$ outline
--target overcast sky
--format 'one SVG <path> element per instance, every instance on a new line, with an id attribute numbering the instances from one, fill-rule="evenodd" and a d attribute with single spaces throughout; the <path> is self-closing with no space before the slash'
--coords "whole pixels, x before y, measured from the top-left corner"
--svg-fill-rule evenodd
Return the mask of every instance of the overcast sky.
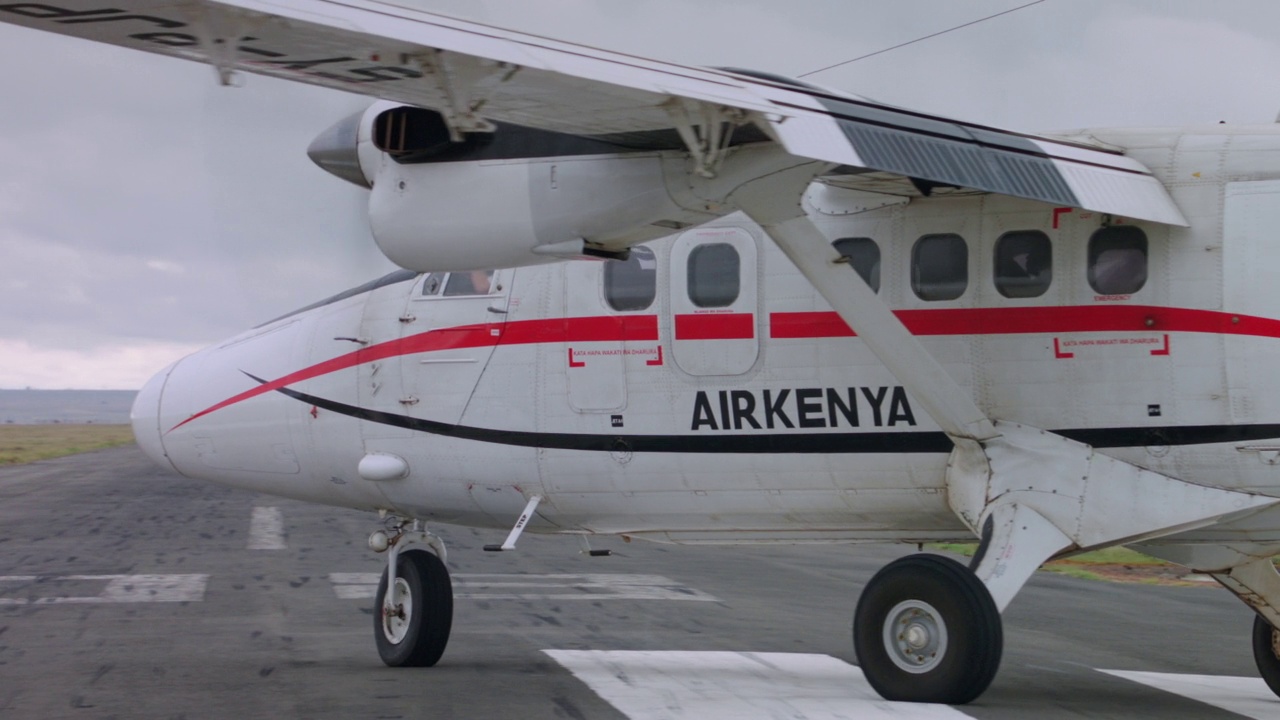
<path id="1" fill-rule="evenodd" d="M 135 388 L 176 357 L 391 269 L 372 244 L 364 214 L 365 193 L 316 169 L 304 154 L 314 135 L 367 103 L 359 97 L 249 75 L 244 88 L 220 88 L 208 67 L 0 24 L 0 388 Z M 807 78 L 812 81 L 904 106 L 998 126 L 1035 131 L 1083 127 L 1227 122 L 1270 123 L 1280 110 L 1280 4 L 1272 0 L 1050 0 L 1016 13 Z M 785 0 L 415 0 L 417 6 L 537 34 L 688 64 L 750 67 L 794 76 L 1019 5 L 1027 0 Z"/>

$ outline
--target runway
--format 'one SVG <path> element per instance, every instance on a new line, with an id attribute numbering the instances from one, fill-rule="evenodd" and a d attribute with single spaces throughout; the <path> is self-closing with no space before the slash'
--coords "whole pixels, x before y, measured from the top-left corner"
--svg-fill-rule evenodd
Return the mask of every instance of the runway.
<path id="1" fill-rule="evenodd" d="M 857 547 L 685 548 L 603 539 L 594 546 L 615 550 L 613 557 L 585 557 L 574 539 L 524 536 L 516 553 L 485 553 L 504 533 L 442 527 L 457 595 L 452 640 L 438 667 L 389 670 L 377 658 L 372 636 L 372 584 L 383 567 L 364 540 L 379 524 L 372 514 L 318 507 L 223 488 L 161 472 L 131 446 L 0 470 L 0 717 L 185 718 L 734 718 L 1280 718 L 1280 702 L 1258 680 L 1249 645 L 1250 611 L 1217 586 L 1182 588 L 1110 584 L 1039 573 L 1005 613 L 1005 660 L 991 689 L 972 705 L 953 707 L 884 703 L 869 690 L 854 664 L 849 623 L 861 586 L 882 564 L 915 548 Z"/>

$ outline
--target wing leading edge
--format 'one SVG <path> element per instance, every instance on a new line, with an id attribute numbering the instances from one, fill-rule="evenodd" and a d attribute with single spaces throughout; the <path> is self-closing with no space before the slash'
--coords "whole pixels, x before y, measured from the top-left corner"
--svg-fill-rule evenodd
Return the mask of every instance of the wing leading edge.
<path id="1" fill-rule="evenodd" d="M 232 70 L 242 70 L 439 110 L 460 131 L 486 130 L 489 119 L 585 136 L 677 129 L 706 172 L 729 145 L 720 128 L 754 122 L 790 154 L 863 171 L 899 175 L 919 187 L 952 187 L 1000 194 L 1178 226 L 1188 225 L 1162 184 L 1143 165 L 1123 155 L 1063 141 L 994 129 L 916 113 L 765 76 L 676 65 L 495 28 L 368 0 L 235 0 L 176 3 L 171 0 L 49 0 L 45 2 L 0 3 L 0 21 L 211 64 L 226 82 Z"/>

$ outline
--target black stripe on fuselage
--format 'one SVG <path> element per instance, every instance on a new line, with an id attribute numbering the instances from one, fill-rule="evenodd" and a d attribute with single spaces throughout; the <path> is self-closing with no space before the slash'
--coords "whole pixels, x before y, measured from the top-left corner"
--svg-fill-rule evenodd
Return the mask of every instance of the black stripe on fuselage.
<path id="1" fill-rule="evenodd" d="M 514 431 L 456 425 L 358 407 L 281 387 L 277 392 L 316 407 L 366 421 L 442 436 L 511 446 L 605 452 L 633 452 L 790 454 L 943 453 L 949 453 L 954 445 L 943 432 L 932 431 L 788 434 L 690 435 L 634 435 Z M 1253 441 L 1280 438 L 1280 424 L 1218 425 L 1065 429 L 1054 433 L 1098 448 L 1178 446 Z M 266 380 L 244 373 L 260 384 Z"/>

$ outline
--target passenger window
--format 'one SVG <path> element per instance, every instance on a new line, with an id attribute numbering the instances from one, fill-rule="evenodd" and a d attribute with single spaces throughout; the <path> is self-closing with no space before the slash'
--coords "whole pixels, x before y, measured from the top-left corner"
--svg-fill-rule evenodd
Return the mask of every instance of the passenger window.
<path id="1" fill-rule="evenodd" d="M 1052 260 L 1051 241 L 1045 233 L 1033 230 L 1008 232 L 998 238 L 995 247 L 994 280 L 996 288 L 1005 298 L 1031 298 L 1043 295 L 1050 286 L 1052 278 Z"/>
<path id="2" fill-rule="evenodd" d="M 422 296 L 435 296 L 439 294 L 443 285 L 447 273 L 437 272 L 429 274 L 424 281 L 422 286 L 421 293 Z"/>
<path id="3" fill-rule="evenodd" d="M 604 270 L 604 293 L 607 304 L 615 311 L 631 311 L 644 310 L 650 306 L 656 297 L 656 284 L 657 264 L 653 251 L 645 247 L 637 246 L 631 248 L 629 258 L 625 261 L 607 261 Z"/>
<path id="4" fill-rule="evenodd" d="M 861 237 L 857 238 L 844 238 L 834 241 L 833 245 L 840 255 L 847 259 L 849 264 L 858 274 L 874 291 L 878 292 L 880 288 L 880 250 L 875 241 L 870 238 Z"/>
<path id="5" fill-rule="evenodd" d="M 688 257 L 687 271 L 689 299 L 698 307 L 707 308 L 726 307 L 734 303 L 738 297 L 740 289 L 740 259 L 737 251 L 732 245 L 725 243 L 708 243 L 694 248 Z"/>
<path id="6" fill-rule="evenodd" d="M 1104 295 L 1119 295 L 1135 293 L 1143 287 L 1147 278 L 1148 248 L 1146 235 L 1140 228 L 1133 226 L 1113 226 L 1101 228 L 1090 237 L 1088 249 L 1088 280 L 1091 287 L 1097 292 Z"/>
<path id="7" fill-rule="evenodd" d="M 474 271 L 454 272 L 450 274 L 445 285 L 443 296 L 463 296 L 486 295 L 492 291 L 491 286 L 494 270 L 476 270 Z"/>
<path id="8" fill-rule="evenodd" d="M 967 290 L 968 274 L 968 262 L 967 243 L 961 236 L 954 234 L 936 234 L 921 237 L 913 247 L 912 256 L 911 281 L 913 290 L 918 297 L 927 301 L 941 301 L 959 298 Z"/>

